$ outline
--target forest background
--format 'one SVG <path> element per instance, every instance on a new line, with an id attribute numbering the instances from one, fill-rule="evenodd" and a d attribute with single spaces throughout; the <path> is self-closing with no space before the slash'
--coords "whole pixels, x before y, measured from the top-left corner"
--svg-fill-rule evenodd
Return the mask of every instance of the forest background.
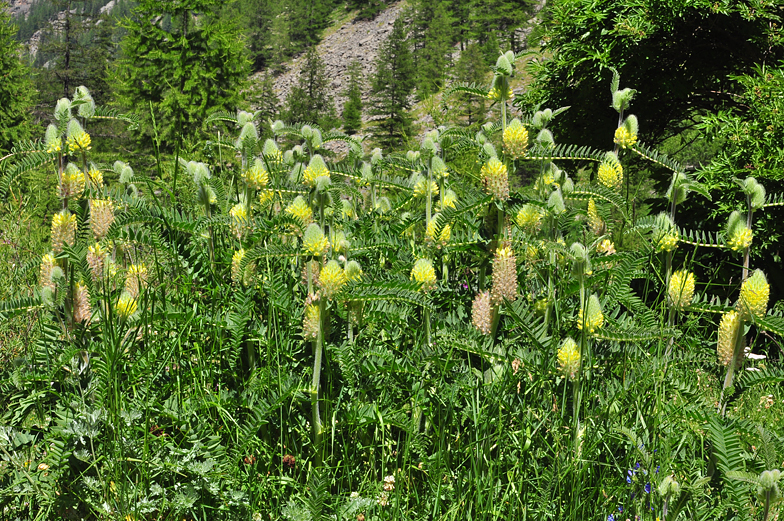
<path id="1" fill-rule="evenodd" d="M 770 519 L 777 515 L 784 443 L 784 369 L 780 368 L 784 281 L 781 260 L 784 148 L 784 6 L 765 0 L 548 0 L 408 0 L 397 3 L 356 0 L 36 0 L 15 2 L 0 11 L 0 446 L 0 506 L 8 519 L 498 519 Z M 319 46 L 342 29 L 365 21 L 380 29 L 362 40 L 377 56 L 340 60 L 341 48 Z M 90 274 L 96 246 L 107 233 L 124 284 Z M 97 233 L 91 190 L 116 204 L 106 230 Z M 64 240 L 56 222 L 77 215 L 79 234 Z M 88 178 L 75 193 L 66 180 L 78 162 Z M 747 283 L 766 296 L 762 312 L 751 306 Z M 79 299 L 89 290 L 92 318 L 79 315 Z M 341 265 L 335 286 L 325 277 Z M 296 65 L 292 82 L 281 80 Z"/>

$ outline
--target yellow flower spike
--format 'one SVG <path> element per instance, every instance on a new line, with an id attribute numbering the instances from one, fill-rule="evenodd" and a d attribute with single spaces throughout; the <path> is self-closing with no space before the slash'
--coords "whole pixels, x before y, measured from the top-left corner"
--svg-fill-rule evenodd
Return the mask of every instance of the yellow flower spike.
<path id="1" fill-rule="evenodd" d="M 695 287 L 695 278 L 693 273 L 680 270 L 672 274 L 669 282 L 668 291 L 669 302 L 675 309 L 682 310 L 689 306 L 693 298 Z"/>
<path id="2" fill-rule="evenodd" d="M 514 160 L 525 156 L 527 150 L 529 135 L 527 130 L 516 117 L 512 121 L 503 132 L 503 144 L 505 150 Z"/>
<path id="3" fill-rule="evenodd" d="M 743 250 L 751 245 L 753 240 L 753 234 L 752 230 L 744 226 L 741 226 L 736 229 L 732 235 L 727 241 L 727 246 L 734 251 L 738 252 Z"/>
<path id="4" fill-rule="evenodd" d="M 361 267 L 357 261 L 351 260 L 346 263 L 344 271 L 345 271 L 347 281 L 352 282 L 360 281 L 363 273 Z"/>
<path id="5" fill-rule="evenodd" d="M 233 234 L 239 239 L 241 239 L 245 231 L 249 228 L 248 221 L 249 216 L 247 206 L 243 202 L 235 205 L 230 209 L 231 223 L 231 229 Z"/>
<path id="6" fill-rule="evenodd" d="M 50 154 L 54 153 L 58 153 L 62 151 L 62 142 L 59 131 L 56 125 L 50 124 L 47 128 L 45 135 L 45 140 L 46 152 Z"/>
<path id="7" fill-rule="evenodd" d="M 338 293 L 348 281 L 347 277 L 344 270 L 337 261 L 331 259 L 321 271 L 319 277 L 318 284 L 322 291 L 322 295 L 326 298 L 330 298 Z"/>
<path id="8" fill-rule="evenodd" d="M 56 264 L 56 260 L 53 255 L 48 253 L 42 257 L 39 275 L 39 283 L 42 288 L 48 288 L 52 291 L 55 291 L 56 286 L 53 280 L 53 274 Z"/>
<path id="9" fill-rule="evenodd" d="M 717 351 L 718 359 L 722 365 L 727 366 L 732 362 L 735 347 L 742 322 L 741 315 L 734 310 L 726 313 L 722 316 L 720 323 L 718 336 Z"/>
<path id="10" fill-rule="evenodd" d="M 330 173 L 321 155 L 316 154 L 311 159 L 308 166 L 304 172 L 304 183 L 311 188 L 316 186 L 319 178 L 329 177 Z"/>
<path id="11" fill-rule="evenodd" d="M 589 226 L 592 232 L 597 235 L 601 233 L 604 228 L 604 224 L 603 220 L 599 216 L 595 201 L 593 198 L 590 198 L 588 203 L 587 212 Z"/>
<path id="12" fill-rule="evenodd" d="M 52 250 L 56 253 L 61 252 L 64 245 L 73 245 L 75 240 L 76 231 L 77 227 L 76 216 L 68 213 L 64 210 L 53 216 L 51 231 Z"/>
<path id="13" fill-rule="evenodd" d="M 501 303 L 506 299 L 513 301 L 517 299 L 517 282 L 516 259 L 514 251 L 508 247 L 501 247 L 496 250 L 495 257 L 493 263 L 493 284 L 491 290 L 491 304 L 496 305 Z"/>
<path id="14" fill-rule="evenodd" d="M 657 244 L 657 251 L 663 251 L 670 252 L 674 250 L 678 247 L 679 239 L 678 235 L 674 233 L 666 233 L 662 235 Z"/>
<path id="15" fill-rule="evenodd" d="M 543 214 L 542 210 L 537 206 L 526 204 L 522 208 L 518 213 L 515 220 L 519 227 L 529 232 L 534 232 L 539 228 Z"/>
<path id="16" fill-rule="evenodd" d="M 90 188 L 96 190 L 100 189 L 104 183 L 103 174 L 95 165 L 91 164 L 87 174 L 87 181 Z"/>
<path id="17" fill-rule="evenodd" d="M 592 334 L 604 325 L 604 317 L 599 299 L 595 294 L 590 297 L 588 302 L 586 315 L 585 317 L 582 308 L 578 314 L 578 322 L 577 327 L 582 330 L 584 325 L 589 334 Z"/>
<path id="18" fill-rule="evenodd" d="M 303 225 L 307 226 L 312 221 L 313 211 L 302 196 L 297 196 L 291 204 L 286 208 L 285 212 L 302 221 Z"/>
<path id="19" fill-rule="evenodd" d="M 269 181 L 269 176 L 263 163 L 260 159 L 256 158 L 255 159 L 252 166 L 247 170 L 242 173 L 242 178 L 250 189 L 258 190 L 266 186 Z"/>
<path id="20" fill-rule="evenodd" d="M 766 315 L 770 291 L 770 287 L 763 272 L 758 269 L 748 278 L 743 282 L 738 303 L 738 307 L 741 313 L 744 318 L 761 318 Z"/>
<path id="21" fill-rule="evenodd" d="M 497 157 L 493 157 L 481 167 L 482 182 L 485 190 L 496 199 L 503 201 L 507 200 L 509 197 L 508 173 L 507 168 Z"/>
<path id="22" fill-rule="evenodd" d="M 413 193 L 414 197 L 423 197 L 427 195 L 428 185 L 428 180 L 423 178 L 415 183 Z M 431 196 L 436 197 L 439 193 L 439 189 L 438 184 L 434 181 L 430 181 L 430 188 Z"/>
<path id="23" fill-rule="evenodd" d="M 492 308 L 490 300 L 490 294 L 487 290 L 476 295 L 472 307 L 472 322 L 475 328 L 483 334 L 488 336 L 491 332 L 492 314 Z"/>
<path id="24" fill-rule="evenodd" d="M 80 197 L 84 192 L 86 183 L 84 174 L 77 166 L 70 162 L 61 176 L 61 181 L 59 187 L 59 197 L 64 198 Z"/>
<path id="25" fill-rule="evenodd" d="M 303 237 L 303 249 L 309 254 L 315 256 L 320 256 L 324 254 L 329 247 L 329 241 L 317 223 L 311 223 L 306 230 Z"/>
<path id="26" fill-rule="evenodd" d="M 501 97 L 501 93 L 499 89 L 495 87 L 493 87 L 488 93 L 486 96 L 488 100 L 494 101 L 499 100 Z"/>
<path id="27" fill-rule="evenodd" d="M 92 277 L 95 282 L 99 282 L 103 279 L 105 266 L 105 261 L 109 252 L 99 244 L 101 243 L 96 243 L 96 244 L 88 247 L 88 251 L 86 257 L 87 262 L 91 272 Z"/>
<path id="28" fill-rule="evenodd" d="M 105 237 L 114 220 L 114 203 L 110 200 L 89 199 L 90 215 L 90 228 L 96 240 L 100 240 Z"/>
<path id="29" fill-rule="evenodd" d="M 82 323 L 89 323 L 91 316 L 91 309 L 89 292 L 86 286 L 81 282 L 77 282 L 74 288 L 74 300 L 73 304 L 74 314 L 74 321 Z"/>
<path id="30" fill-rule="evenodd" d="M 621 187 L 623 180 L 623 169 L 619 161 L 605 161 L 600 164 L 597 177 L 599 182 L 600 183 L 608 188 L 617 190 Z"/>
<path id="31" fill-rule="evenodd" d="M 306 308 L 303 320 L 303 336 L 309 340 L 315 340 L 317 339 L 320 327 L 320 310 L 318 304 L 309 304 Z"/>
<path id="32" fill-rule="evenodd" d="M 73 119 L 68 122 L 66 144 L 70 153 L 85 152 L 91 150 L 91 139 L 89 134 L 85 132 L 77 120 Z"/>
<path id="33" fill-rule="evenodd" d="M 143 264 L 133 264 L 128 269 L 125 284 L 125 291 L 134 299 L 138 299 L 140 292 L 146 286 L 147 278 L 147 267 Z"/>
<path id="34" fill-rule="evenodd" d="M 437 179 L 446 178 L 449 176 L 448 168 L 444 161 L 438 156 L 433 156 L 431 160 L 431 172 Z"/>
<path id="35" fill-rule="evenodd" d="M 557 351 L 558 366 L 561 373 L 566 377 L 572 380 L 575 379 L 580 367 L 580 356 L 578 347 L 575 341 L 571 338 L 566 338 Z"/>
<path id="36" fill-rule="evenodd" d="M 138 307 L 137 301 L 125 292 L 120 297 L 115 307 L 116 312 L 122 319 L 126 319 L 132 315 L 137 311 Z"/>
<path id="37" fill-rule="evenodd" d="M 623 148 L 630 147 L 637 143 L 637 138 L 636 134 L 631 134 L 625 126 L 621 126 L 616 129 L 614 136 L 614 142 Z"/>
<path id="38" fill-rule="evenodd" d="M 245 255 L 245 250 L 241 248 L 233 254 L 232 258 L 231 269 L 231 279 L 234 284 L 237 285 L 241 284 L 242 278 L 241 263 Z"/>
<path id="39" fill-rule="evenodd" d="M 432 262 L 429 259 L 421 258 L 415 262 L 411 272 L 410 278 L 416 282 L 421 284 L 421 291 L 428 291 L 434 287 L 437 279 Z"/>

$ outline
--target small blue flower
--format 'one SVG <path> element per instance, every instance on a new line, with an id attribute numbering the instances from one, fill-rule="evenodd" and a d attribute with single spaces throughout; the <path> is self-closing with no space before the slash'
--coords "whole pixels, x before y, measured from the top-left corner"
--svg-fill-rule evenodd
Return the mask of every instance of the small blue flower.
<path id="1" fill-rule="evenodd" d="M 635 470 L 639 469 L 640 468 L 640 464 L 638 461 L 635 465 Z"/>
<path id="2" fill-rule="evenodd" d="M 623 509 L 622 505 L 619 505 L 618 508 L 619 512 L 622 513 L 623 513 Z"/>
<path id="3" fill-rule="evenodd" d="M 615 519 L 613 515 L 611 514 L 609 514 L 607 518 L 607 521 L 615 521 Z"/>
<path id="4" fill-rule="evenodd" d="M 628 484 L 631 484 L 631 477 L 629 476 L 627 476 L 626 480 Z"/>
<path id="5" fill-rule="evenodd" d="M 656 471 L 654 471 L 658 474 L 660 469 L 660 465 L 657 465 Z"/>
<path id="6" fill-rule="evenodd" d="M 645 488 L 644 486 L 645 490 L 646 493 L 650 493 L 651 489 L 651 487 L 650 483 L 646 483 Z"/>

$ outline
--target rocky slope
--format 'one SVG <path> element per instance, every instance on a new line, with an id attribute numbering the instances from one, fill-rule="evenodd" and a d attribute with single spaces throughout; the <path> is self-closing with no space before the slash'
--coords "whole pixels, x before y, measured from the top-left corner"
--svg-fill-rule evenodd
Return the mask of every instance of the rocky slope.
<path id="1" fill-rule="evenodd" d="M 346 99 L 343 93 L 348 85 L 347 68 L 355 60 L 361 64 L 366 81 L 370 78 L 375 68 L 375 63 L 380 46 L 391 32 L 394 22 L 403 10 L 405 2 L 399 2 L 382 11 L 377 18 L 371 21 L 350 21 L 324 38 L 317 48 L 319 54 L 325 65 L 326 74 L 330 81 L 330 91 L 334 97 L 337 113 L 339 114 Z M 304 59 L 304 54 L 285 64 L 285 72 L 274 78 L 274 89 L 280 101 L 284 102 L 292 88 L 297 84 L 298 78 Z M 254 79 L 259 80 L 263 73 L 258 73 Z"/>

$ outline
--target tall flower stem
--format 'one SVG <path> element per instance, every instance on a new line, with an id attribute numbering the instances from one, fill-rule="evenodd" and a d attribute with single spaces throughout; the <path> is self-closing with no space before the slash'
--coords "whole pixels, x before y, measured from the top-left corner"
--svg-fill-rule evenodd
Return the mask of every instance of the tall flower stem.
<path id="1" fill-rule="evenodd" d="M 727 400 L 724 395 L 727 389 L 732 386 L 733 382 L 735 369 L 739 364 L 745 348 L 746 342 L 745 336 L 742 334 L 745 321 L 741 319 L 738 326 L 739 330 L 733 352 L 733 355 L 727 368 L 727 373 L 726 373 L 719 402 L 717 413 L 724 417 L 726 410 Z"/>
<path id="2" fill-rule="evenodd" d="M 326 314 L 326 299 L 322 297 L 319 301 L 319 328 L 316 340 L 313 343 L 314 357 L 313 378 L 310 392 L 311 396 L 312 421 L 313 431 L 313 440 L 316 464 L 319 468 L 322 463 L 322 449 L 323 429 L 320 415 L 319 394 L 322 363 L 324 334 Z"/>

